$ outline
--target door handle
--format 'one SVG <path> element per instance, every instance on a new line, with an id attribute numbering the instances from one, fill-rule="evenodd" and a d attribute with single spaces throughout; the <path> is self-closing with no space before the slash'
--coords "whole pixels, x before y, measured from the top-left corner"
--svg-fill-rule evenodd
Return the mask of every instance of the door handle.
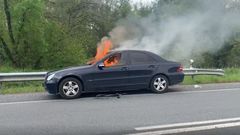
<path id="1" fill-rule="evenodd" d="M 123 67 L 120 69 L 124 71 L 128 70 L 128 67 Z"/>
<path id="2" fill-rule="evenodd" d="M 155 65 L 149 65 L 148 68 L 155 68 Z"/>

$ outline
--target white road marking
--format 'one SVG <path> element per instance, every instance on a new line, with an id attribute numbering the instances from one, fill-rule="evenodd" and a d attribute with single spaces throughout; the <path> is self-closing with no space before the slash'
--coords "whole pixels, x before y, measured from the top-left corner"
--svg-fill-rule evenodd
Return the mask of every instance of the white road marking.
<path id="1" fill-rule="evenodd" d="M 28 101 L 14 102 L 10 102 L 0 103 L 0 107 L 2 105 L 12 105 L 21 104 L 25 104 L 38 103 L 43 103 L 57 101 L 61 101 L 59 100 L 38 100 L 36 101 Z"/>
<path id="2" fill-rule="evenodd" d="M 161 135 L 181 133 L 190 132 L 196 131 L 209 130 L 219 128 L 226 128 L 240 126 L 240 122 L 234 122 L 230 123 L 218 124 L 203 126 L 193 127 L 182 128 L 172 129 L 165 130 L 155 131 L 147 132 L 132 134 L 130 135 Z"/>
<path id="3" fill-rule="evenodd" d="M 215 92 L 219 92 L 232 91 L 240 91 L 240 88 L 232 88 L 228 89 L 219 89 L 205 90 L 201 90 L 193 91 L 195 90 L 191 91 L 182 91 L 178 93 L 202 93 Z M 172 93 L 174 93 L 173 91 Z"/>
<path id="4" fill-rule="evenodd" d="M 154 126 L 138 127 L 134 129 L 138 131 L 152 130 L 166 128 L 173 128 L 181 126 L 193 126 L 203 124 L 210 124 L 223 122 L 227 122 L 240 121 L 240 117 L 238 117 L 234 118 L 220 119 L 215 120 L 199 121 L 194 122 L 178 123 L 171 124 L 161 125 Z"/>

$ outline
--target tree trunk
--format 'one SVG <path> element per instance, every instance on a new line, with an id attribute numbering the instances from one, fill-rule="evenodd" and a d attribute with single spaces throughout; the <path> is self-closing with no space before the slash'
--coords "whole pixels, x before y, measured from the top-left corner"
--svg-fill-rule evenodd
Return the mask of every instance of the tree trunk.
<path id="1" fill-rule="evenodd" d="M 4 0 L 4 10 L 6 17 L 7 21 L 8 33 L 12 43 L 15 44 L 15 40 L 13 34 L 12 25 L 11 18 L 11 14 L 9 9 L 8 0 Z"/>
<path id="2" fill-rule="evenodd" d="M 2 46 L 7 56 L 11 62 L 15 65 L 17 64 L 13 57 L 11 52 L 3 38 L 0 36 L 0 40 L 2 44 Z"/>

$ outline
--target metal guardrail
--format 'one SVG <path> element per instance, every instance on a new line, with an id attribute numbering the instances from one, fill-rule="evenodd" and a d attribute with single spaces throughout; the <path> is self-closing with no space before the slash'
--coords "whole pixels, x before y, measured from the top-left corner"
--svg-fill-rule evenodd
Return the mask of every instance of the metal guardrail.
<path id="1" fill-rule="evenodd" d="M 45 76 L 47 72 L 19 72 L 17 73 L 0 73 L 0 82 L 7 82 L 24 81 L 39 81 L 44 80 Z M 189 68 L 185 68 L 183 71 L 186 76 L 191 76 L 193 77 L 197 75 L 212 75 L 223 76 L 224 74 L 224 70 L 220 69 L 207 69 Z"/>
<path id="2" fill-rule="evenodd" d="M 183 71 L 186 76 L 190 76 L 201 75 L 211 75 L 224 76 L 224 70 L 220 69 L 207 69 L 193 68 L 187 68 L 189 69 L 184 69 Z"/>
<path id="3" fill-rule="evenodd" d="M 7 82 L 22 81 L 39 81 L 44 80 L 45 76 L 47 72 L 19 72 L 17 73 L 0 73 L 0 82 Z"/>

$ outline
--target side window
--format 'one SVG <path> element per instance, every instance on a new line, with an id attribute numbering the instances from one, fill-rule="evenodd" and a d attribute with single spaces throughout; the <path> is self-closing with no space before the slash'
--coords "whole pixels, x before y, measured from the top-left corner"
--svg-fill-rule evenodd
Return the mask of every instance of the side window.
<path id="1" fill-rule="evenodd" d="M 110 67 L 114 66 L 123 65 L 124 64 L 121 58 L 121 54 L 119 53 L 115 53 L 117 54 L 114 54 L 110 56 L 105 60 L 104 61 L 104 66 L 106 67 Z"/>
<path id="2" fill-rule="evenodd" d="M 130 55 L 131 63 L 132 64 L 142 64 L 153 63 L 157 61 L 151 56 L 147 54 L 138 52 L 133 52 L 128 55 Z"/>

